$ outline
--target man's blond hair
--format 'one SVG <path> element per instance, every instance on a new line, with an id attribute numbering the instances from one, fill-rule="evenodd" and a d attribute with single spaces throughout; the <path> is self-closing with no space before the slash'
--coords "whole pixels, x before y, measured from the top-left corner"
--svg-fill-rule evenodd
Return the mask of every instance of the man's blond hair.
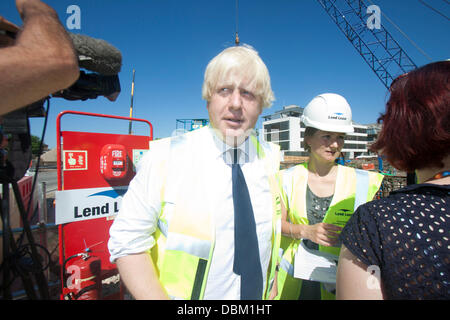
<path id="1" fill-rule="evenodd" d="M 207 101 L 210 101 L 211 97 L 218 85 L 226 83 L 226 84 L 238 82 L 237 85 L 245 79 L 247 86 L 253 88 L 252 91 L 255 95 L 261 98 L 261 103 L 263 108 L 267 108 L 271 106 L 275 98 L 271 88 L 270 76 L 267 67 L 254 49 L 248 46 L 234 46 L 224 50 L 210 61 L 205 71 L 204 80 L 202 91 L 202 98 Z"/>

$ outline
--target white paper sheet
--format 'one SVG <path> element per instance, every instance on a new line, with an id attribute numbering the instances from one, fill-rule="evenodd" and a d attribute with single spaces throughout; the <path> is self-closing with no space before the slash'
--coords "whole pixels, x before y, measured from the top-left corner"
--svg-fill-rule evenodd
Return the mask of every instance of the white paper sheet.
<path id="1" fill-rule="evenodd" d="M 321 252 L 317 250 L 312 250 L 306 247 L 302 240 L 295 255 L 294 266 L 294 277 L 302 279 L 334 284 L 336 283 L 336 276 L 338 256 L 329 253 Z"/>

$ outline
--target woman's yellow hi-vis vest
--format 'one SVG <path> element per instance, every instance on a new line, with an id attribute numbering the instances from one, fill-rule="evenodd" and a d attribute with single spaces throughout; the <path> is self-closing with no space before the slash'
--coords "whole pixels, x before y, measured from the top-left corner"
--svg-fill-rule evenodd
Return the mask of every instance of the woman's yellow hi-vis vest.
<path id="1" fill-rule="evenodd" d="M 202 169 L 200 163 L 196 163 L 187 157 L 178 157 L 173 155 L 195 152 L 194 145 L 190 144 L 189 135 L 196 132 L 192 132 L 187 134 L 158 141 L 160 143 L 166 143 L 166 150 L 170 149 L 171 158 L 161 165 L 161 169 L 169 173 L 161 192 L 162 206 L 157 229 L 155 233 L 156 245 L 149 251 L 161 282 L 171 299 L 203 299 L 209 269 L 215 241 L 213 214 L 207 210 L 201 210 L 209 206 L 201 206 L 209 199 L 205 199 L 204 192 L 207 185 L 199 183 L 195 183 L 196 179 L 195 173 Z M 269 182 L 272 194 L 273 221 L 272 232 L 272 249 L 271 259 L 267 273 L 267 279 L 262 298 L 268 298 L 274 279 L 276 265 L 280 262 L 279 250 L 281 235 L 281 208 L 278 181 L 274 178 L 279 168 L 279 159 L 269 159 L 265 156 L 264 147 L 252 136 L 252 142 L 257 148 L 258 157 L 267 160 L 265 164 L 269 177 Z M 191 181 L 188 194 L 179 189 L 186 185 L 186 181 Z M 170 191 L 176 204 L 172 206 L 166 200 Z M 170 188 L 165 186 L 170 184 Z"/>
<path id="2" fill-rule="evenodd" d="M 338 165 L 338 171 L 335 186 L 335 191 L 330 206 L 325 215 L 323 222 L 337 225 L 343 227 L 358 206 L 368 201 L 371 201 L 379 189 L 383 179 L 383 175 L 375 172 L 366 171 Z M 288 213 L 288 221 L 295 224 L 309 224 L 307 217 L 306 204 L 306 193 L 308 177 L 308 172 L 307 163 L 304 163 L 280 172 L 280 185 L 290 191 L 289 197 L 282 189 L 282 198 Z M 288 237 L 282 236 L 281 243 L 282 259 L 278 276 L 278 294 L 277 299 L 298 299 L 301 289 L 301 280 L 293 277 L 294 271 L 293 263 L 295 255 L 301 240 L 295 240 Z M 335 247 L 328 247 L 319 245 L 319 251 L 331 253 L 338 256 L 341 248 Z M 335 299 L 335 295 L 327 291 L 321 286 L 322 299 Z"/>

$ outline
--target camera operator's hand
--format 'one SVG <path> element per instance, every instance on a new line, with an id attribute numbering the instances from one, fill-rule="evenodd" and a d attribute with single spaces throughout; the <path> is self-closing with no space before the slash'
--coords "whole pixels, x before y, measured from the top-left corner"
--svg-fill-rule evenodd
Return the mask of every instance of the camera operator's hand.
<path id="1" fill-rule="evenodd" d="M 64 28 L 61 24 L 55 11 L 44 3 L 38 0 L 16 0 L 16 6 L 24 23 L 23 27 L 13 45 L 0 49 L 0 116 L 25 106 L 46 97 L 50 94 L 66 88 L 73 84 L 78 79 L 79 69 L 76 54 L 71 40 Z"/>
<path id="2" fill-rule="evenodd" d="M 46 13 L 52 11 L 52 8 L 47 5 L 39 0 L 16 0 L 16 6 L 19 13 L 23 21 L 24 19 L 24 11 L 27 10 L 31 10 L 42 11 Z"/>

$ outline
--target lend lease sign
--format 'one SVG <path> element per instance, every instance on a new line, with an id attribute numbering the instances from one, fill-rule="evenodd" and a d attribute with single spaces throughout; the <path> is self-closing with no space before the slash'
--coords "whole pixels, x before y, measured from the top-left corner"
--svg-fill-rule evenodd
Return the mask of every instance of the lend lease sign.
<path id="1" fill-rule="evenodd" d="M 55 194 L 55 224 L 60 224 L 106 217 L 118 214 L 123 196 L 127 190 L 128 186 L 121 186 L 119 187 L 113 187 L 95 188 L 58 191 Z"/>

